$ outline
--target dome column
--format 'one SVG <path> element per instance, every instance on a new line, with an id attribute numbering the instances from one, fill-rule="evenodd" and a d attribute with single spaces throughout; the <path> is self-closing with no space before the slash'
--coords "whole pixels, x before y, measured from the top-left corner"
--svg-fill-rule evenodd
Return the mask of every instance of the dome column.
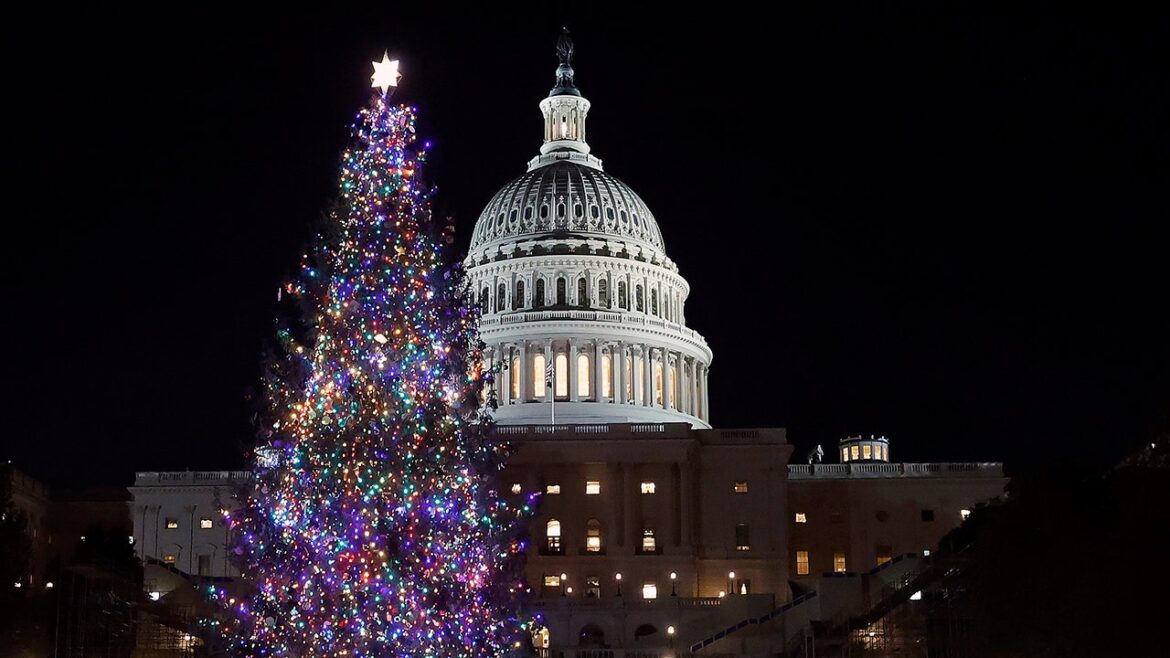
<path id="1" fill-rule="evenodd" d="M 653 388 L 652 384 L 653 378 L 650 348 L 648 345 L 642 345 L 643 372 L 642 385 L 643 391 L 642 406 L 653 406 Z"/>
<path id="2" fill-rule="evenodd" d="M 576 339 L 570 337 L 567 342 L 569 377 L 569 400 L 573 402 L 579 401 L 578 396 L 578 378 L 582 375 L 578 371 L 578 356 L 576 343 Z"/>
<path id="3" fill-rule="evenodd" d="M 674 378 L 672 377 L 671 360 L 671 352 L 664 349 L 662 353 L 663 359 L 663 409 L 677 408 L 677 399 L 674 394 Z"/>
<path id="4" fill-rule="evenodd" d="M 520 378 L 520 394 L 517 403 L 523 403 L 528 401 L 531 392 L 530 373 L 527 350 L 527 341 L 521 341 L 519 345 L 519 373 L 515 374 Z"/>
<path id="5" fill-rule="evenodd" d="M 501 366 L 498 371 L 497 392 L 497 398 L 502 404 L 506 404 L 510 403 L 511 388 L 510 385 L 510 347 L 505 343 L 501 343 L 497 351 L 498 352 Z"/>
<path id="6" fill-rule="evenodd" d="M 699 367 L 698 361 L 692 358 L 690 362 L 689 375 L 690 379 L 688 389 L 690 401 L 688 412 L 692 415 L 697 417 L 699 413 L 698 404 L 698 398 L 697 375 Z"/>
<path id="7" fill-rule="evenodd" d="M 707 422 L 708 418 L 708 369 L 705 365 L 703 368 L 702 381 L 702 405 L 701 410 L 702 414 L 700 418 Z"/>
<path id="8" fill-rule="evenodd" d="M 603 369 L 602 365 L 604 344 L 601 339 L 594 340 L 594 353 L 593 368 L 594 372 L 593 383 L 593 388 L 594 398 L 596 402 L 600 403 L 605 401 L 603 395 L 604 391 L 604 387 L 602 379 L 603 375 Z M 611 393 L 613 392 L 612 387 L 612 366 L 613 360 L 611 354 L 611 369 L 610 373 L 611 377 Z"/>
<path id="9" fill-rule="evenodd" d="M 625 351 L 624 343 L 619 341 L 612 350 L 615 373 L 614 377 L 616 385 L 613 397 L 614 402 L 618 404 L 626 404 L 625 392 L 626 388 L 626 374 Z"/>

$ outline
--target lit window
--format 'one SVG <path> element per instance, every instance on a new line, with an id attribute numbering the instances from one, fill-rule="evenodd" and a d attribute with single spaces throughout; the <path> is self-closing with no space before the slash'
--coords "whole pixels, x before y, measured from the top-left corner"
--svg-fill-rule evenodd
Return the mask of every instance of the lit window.
<path id="1" fill-rule="evenodd" d="M 749 526 L 746 524 L 737 524 L 735 528 L 735 533 L 736 551 L 746 551 L 750 550 L 750 535 Z"/>
<path id="2" fill-rule="evenodd" d="M 929 549 L 923 549 L 922 553 L 924 557 L 929 557 L 931 554 L 931 550 Z"/>
<path id="3" fill-rule="evenodd" d="M 545 575 L 543 581 L 545 587 L 560 587 L 561 581 L 559 575 Z"/>
<path id="4" fill-rule="evenodd" d="M 809 552 L 806 550 L 796 550 L 796 571 L 797 575 L 809 575 Z"/>
<path id="5" fill-rule="evenodd" d="M 533 387 L 533 396 L 539 398 L 544 398 L 546 394 L 546 375 L 545 371 L 546 365 L 546 360 L 543 354 L 537 353 L 533 359 L 533 375 L 532 379 Z"/>
<path id="6" fill-rule="evenodd" d="M 200 529 L 210 529 L 214 526 L 211 518 L 205 518 L 200 518 Z"/>
<path id="7" fill-rule="evenodd" d="M 876 564 L 880 566 L 891 561 L 892 557 L 891 558 L 892 548 L 888 545 L 877 545 L 875 549 Z"/>
<path id="8" fill-rule="evenodd" d="M 654 383 L 654 404 L 658 406 L 663 406 L 663 367 L 661 361 L 656 361 L 653 363 Z"/>
<path id="9" fill-rule="evenodd" d="M 612 371 L 612 354 L 603 354 L 602 359 L 601 390 L 600 397 L 605 398 L 613 398 L 612 383 L 613 376 Z"/>
<path id="10" fill-rule="evenodd" d="M 862 446 L 862 453 L 863 459 L 872 459 L 872 446 L 868 444 Z"/>
<path id="11" fill-rule="evenodd" d="M 971 514 L 971 509 L 960 509 L 960 516 L 963 521 L 967 520 Z"/>
<path id="12" fill-rule="evenodd" d="M 600 576 L 586 576 L 585 583 L 585 592 L 584 596 L 587 598 L 600 598 L 601 594 L 600 581 Z"/>
<path id="13" fill-rule="evenodd" d="M 155 601 L 159 601 L 161 597 L 161 592 L 157 591 L 149 592 L 149 596 L 150 600 Z"/>
<path id="14" fill-rule="evenodd" d="M 859 458 L 859 446 L 855 445 L 850 447 L 851 453 L 851 459 L 856 460 Z"/>
<path id="15" fill-rule="evenodd" d="M 909 600 L 914 601 L 918 601 L 922 600 L 922 591 L 918 590 L 909 596 Z"/>
<path id="16" fill-rule="evenodd" d="M 555 358 L 555 395 L 561 397 L 568 396 L 569 392 L 569 386 L 568 377 L 569 379 L 568 357 L 563 353 L 558 353 Z"/>
<path id="17" fill-rule="evenodd" d="M 652 552 L 656 550 L 656 543 L 655 530 L 647 528 L 643 530 L 642 545 L 642 551 L 647 552 Z"/>
<path id="18" fill-rule="evenodd" d="M 164 554 L 163 558 L 163 562 L 167 564 L 175 564 L 177 560 L 177 556 L 173 554 Z"/>
<path id="19" fill-rule="evenodd" d="M 587 481 L 586 486 L 586 495 L 599 495 L 601 490 L 601 486 L 599 481 Z"/>
<path id="20" fill-rule="evenodd" d="M 795 523 L 807 523 L 807 517 L 806 513 L 801 512 L 797 512 L 795 515 Z"/>
<path id="21" fill-rule="evenodd" d="M 586 551 L 592 553 L 599 553 L 601 550 L 601 537 L 600 522 L 596 519 L 588 519 L 587 524 Z"/>
<path id="22" fill-rule="evenodd" d="M 165 521 L 165 527 L 168 529 L 177 529 L 179 526 L 177 519 L 167 518 Z"/>
<path id="23" fill-rule="evenodd" d="M 640 484 L 642 494 L 656 494 L 656 483 L 651 481 L 645 481 Z"/>
<path id="24" fill-rule="evenodd" d="M 748 493 L 748 485 L 747 481 L 734 481 L 734 493 L 739 494 Z"/>
<path id="25" fill-rule="evenodd" d="M 512 360 L 512 367 L 511 365 L 512 374 L 510 382 L 511 396 L 512 399 L 520 399 L 520 361 L 518 357 L 514 357 Z"/>
<path id="26" fill-rule="evenodd" d="M 546 486 L 546 495 L 559 495 L 561 492 L 561 486 L 558 484 L 550 484 Z"/>
<path id="27" fill-rule="evenodd" d="M 548 550 L 555 552 L 561 550 L 561 523 L 555 519 L 550 519 L 546 525 L 546 537 Z"/>
<path id="28" fill-rule="evenodd" d="M 643 599 L 657 599 L 657 588 L 656 583 L 652 582 L 643 583 L 642 592 Z"/>
<path id="29" fill-rule="evenodd" d="M 846 557 L 844 552 L 836 552 L 834 555 L 834 571 L 838 573 L 844 573 L 846 570 Z"/>
<path id="30" fill-rule="evenodd" d="M 847 447 L 841 449 L 842 455 L 842 461 L 845 462 L 849 461 L 849 451 Z"/>
<path id="31" fill-rule="evenodd" d="M 577 360 L 578 382 L 578 389 L 577 393 L 579 397 L 586 398 L 590 396 L 590 370 L 589 357 L 584 354 L 579 354 Z"/>
<path id="32" fill-rule="evenodd" d="M 511 492 L 514 494 L 518 494 L 522 492 L 522 487 L 520 483 L 513 483 L 511 486 Z"/>

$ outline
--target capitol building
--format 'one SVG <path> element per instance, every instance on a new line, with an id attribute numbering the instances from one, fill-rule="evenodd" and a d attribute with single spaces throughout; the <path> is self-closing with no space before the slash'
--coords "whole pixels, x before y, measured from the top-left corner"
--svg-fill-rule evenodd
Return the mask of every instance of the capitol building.
<path id="1" fill-rule="evenodd" d="M 668 252 L 657 219 L 639 195 L 605 168 L 586 140 L 590 102 L 576 86 L 568 34 L 561 36 L 554 87 L 533 115 L 533 142 L 541 145 L 526 167 L 487 202 L 474 228 L 464 265 L 475 298 L 482 306 L 481 334 L 487 360 L 500 371 L 490 396 L 499 435 L 517 445 L 500 483 L 506 495 L 545 494 L 529 529 L 528 580 L 532 588 L 531 611 L 541 621 L 532 646 L 544 658 L 672 658 L 681 654 L 704 656 L 812 655 L 851 633 L 892 646 L 899 641 L 881 621 L 882 606 L 906 605 L 931 585 L 931 552 L 976 506 L 1002 495 L 1005 481 L 1000 463 L 900 463 L 890 440 L 874 436 L 847 437 L 820 457 L 795 459 L 784 428 L 712 428 L 707 383 L 714 350 L 687 322 L 690 286 Z M 141 472 L 131 490 L 135 549 L 147 566 L 145 586 L 155 599 L 177 596 L 193 582 L 238 577 L 226 553 L 227 534 L 217 510 L 232 506 L 232 486 L 249 478 L 242 472 Z"/>

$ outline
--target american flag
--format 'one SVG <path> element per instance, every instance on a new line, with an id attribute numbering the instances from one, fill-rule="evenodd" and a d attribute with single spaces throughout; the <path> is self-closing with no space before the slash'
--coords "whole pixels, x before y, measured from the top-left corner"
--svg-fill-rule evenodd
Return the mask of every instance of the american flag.
<path id="1" fill-rule="evenodd" d="M 545 370 L 546 386 L 551 388 L 553 384 L 555 370 L 554 369 L 554 364 L 551 360 L 546 366 Z"/>

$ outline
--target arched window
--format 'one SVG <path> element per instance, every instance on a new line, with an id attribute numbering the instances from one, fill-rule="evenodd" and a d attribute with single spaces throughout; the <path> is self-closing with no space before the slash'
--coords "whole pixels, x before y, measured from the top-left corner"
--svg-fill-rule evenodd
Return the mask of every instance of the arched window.
<path id="1" fill-rule="evenodd" d="M 643 312 L 644 308 L 643 289 L 641 284 L 637 284 L 635 287 L 635 300 L 636 310 L 639 312 Z"/>
<path id="2" fill-rule="evenodd" d="M 545 304 L 545 282 L 542 278 L 538 278 L 535 283 L 535 296 L 533 304 L 533 308 L 542 308 Z"/>
<path id="3" fill-rule="evenodd" d="M 567 304 L 567 280 L 563 277 L 558 277 L 556 283 L 556 305 L 562 306 Z"/>
<path id="4" fill-rule="evenodd" d="M 539 398 L 544 398 L 546 393 L 545 375 L 546 361 L 544 354 L 538 352 L 533 359 L 532 379 L 533 387 L 533 396 Z"/>
<path id="5" fill-rule="evenodd" d="M 671 294 L 668 290 L 668 292 L 664 293 L 663 308 L 664 312 L 664 316 L 668 321 L 672 320 L 673 315 L 672 310 Z"/>
<path id="6" fill-rule="evenodd" d="M 602 549 L 601 532 L 601 526 L 599 520 L 595 519 L 588 519 L 587 523 L 586 538 L 586 551 L 592 553 L 600 553 Z"/>
<path id="7" fill-rule="evenodd" d="M 659 315 L 658 293 L 657 289 L 651 289 L 651 314 L 657 316 Z"/>
<path id="8" fill-rule="evenodd" d="M 524 281 L 521 280 L 516 282 L 515 293 L 512 302 L 512 309 L 515 310 L 522 308 L 524 305 L 524 300 L 525 286 Z"/>
<path id="9" fill-rule="evenodd" d="M 577 356 L 577 369 L 578 389 L 577 393 L 580 398 L 588 398 L 590 395 L 590 359 L 586 354 L 582 353 Z"/>
<path id="10" fill-rule="evenodd" d="M 620 309 L 628 310 L 629 306 L 628 307 L 627 285 L 625 281 L 618 281 L 618 305 Z"/>
<path id="11" fill-rule="evenodd" d="M 486 286 L 484 286 L 481 291 L 480 300 L 479 300 L 481 309 L 486 312 L 490 309 L 490 289 Z"/>
<path id="12" fill-rule="evenodd" d="M 634 634 L 634 639 L 638 640 L 658 633 L 658 629 L 654 626 L 649 624 L 643 624 L 636 628 Z"/>
<path id="13" fill-rule="evenodd" d="M 562 550 L 561 537 L 561 523 L 556 519 L 550 519 L 546 525 L 546 546 L 549 552 L 558 553 Z"/>
<path id="14" fill-rule="evenodd" d="M 533 206 L 529 206 L 524 209 L 524 213 L 523 215 L 525 220 L 531 220 L 533 216 Z"/>
<path id="15" fill-rule="evenodd" d="M 568 358 L 566 354 L 562 352 L 557 354 L 555 358 L 555 396 L 562 397 L 568 396 L 569 392 L 568 371 Z"/>
<path id="16" fill-rule="evenodd" d="M 542 204 L 540 208 L 540 219 L 547 219 L 549 215 L 549 206 L 546 204 Z"/>
<path id="17" fill-rule="evenodd" d="M 516 400 L 520 399 L 520 382 L 521 378 L 520 361 L 519 356 L 513 356 L 511 363 L 511 376 L 510 381 L 511 395 L 511 399 Z"/>
<path id="18" fill-rule="evenodd" d="M 601 387 L 600 397 L 607 399 L 613 398 L 613 391 L 612 387 L 613 373 L 612 365 L 613 355 L 610 353 L 604 353 L 602 356 L 602 362 Z"/>
<path id="19" fill-rule="evenodd" d="M 500 283 L 497 288 L 496 304 L 495 305 L 497 312 L 502 312 L 506 310 L 506 284 Z"/>
<path id="20" fill-rule="evenodd" d="M 656 360 L 653 362 L 654 382 L 654 405 L 663 406 L 663 365 L 661 360 Z"/>
<path id="21" fill-rule="evenodd" d="M 564 218 L 566 215 L 566 207 L 564 203 L 559 203 L 557 207 L 557 218 Z"/>
<path id="22" fill-rule="evenodd" d="M 589 301 L 587 289 L 587 281 L 584 277 L 578 278 L 577 293 L 577 304 L 581 307 L 589 307 Z"/>
<path id="23" fill-rule="evenodd" d="M 606 279 L 601 279 L 598 283 L 598 303 L 601 308 L 610 308 L 608 290 L 608 283 Z"/>

